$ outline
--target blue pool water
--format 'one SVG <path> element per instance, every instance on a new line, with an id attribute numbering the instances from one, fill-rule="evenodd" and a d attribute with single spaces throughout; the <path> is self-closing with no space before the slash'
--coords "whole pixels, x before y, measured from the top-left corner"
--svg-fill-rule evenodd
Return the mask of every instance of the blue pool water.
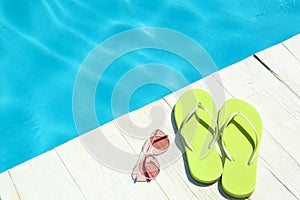
<path id="1" fill-rule="evenodd" d="M 109 0 L 67 0 L 61 1 L 55 0 L 33 1 L 1 0 L 0 5 L 0 136 L 0 172 L 12 167 L 71 139 L 78 135 L 73 119 L 72 110 L 72 93 L 76 75 L 81 65 L 90 52 L 100 43 L 109 37 L 117 33 L 135 28 L 152 27 L 160 27 L 175 30 L 192 38 L 205 48 L 220 69 L 238 61 L 258 51 L 280 42 L 300 32 L 300 1 L 292 0 L 227 1 L 219 0 L 185 1 L 172 0 L 161 1 L 155 0 L 147 1 L 129 0 L 125 1 Z M 186 61 L 167 52 L 152 49 L 144 49 L 122 56 L 111 65 L 100 80 L 101 86 L 97 88 L 95 106 L 100 125 L 113 119 L 110 107 L 110 99 L 112 90 L 122 75 L 136 66 L 148 63 L 158 63 L 169 66 L 192 82 L 200 78 L 192 69 Z M 166 88 L 152 83 L 139 88 L 132 94 L 129 104 L 129 109 L 133 110 L 160 98 L 171 91 Z M 154 76 L 161 73 L 141 73 L 136 77 L 143 80 L 144 76 Z M 179 89 L 185 85 L 171 78 L 174 87 Z"/>

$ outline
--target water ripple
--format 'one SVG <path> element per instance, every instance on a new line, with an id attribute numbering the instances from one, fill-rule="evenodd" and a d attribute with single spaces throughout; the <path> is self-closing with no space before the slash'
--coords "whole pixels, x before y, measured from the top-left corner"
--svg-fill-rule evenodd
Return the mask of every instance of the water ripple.
<path id="1" fill-rule="evenodd" d="M 70 64 L 71 65 L 75 63 L 70 59 L 67 59 L 67 58 L 61 55 L 50 49 L 45 45 L 30 35 L 24 34 L 26 33 L 21 32 L 15 27 L 11 26 L 8 22 L 4 21 L 2 17 L 2 20 L 0 22 L 6 24 L 6 27 L 12 31 L 13 31 L 19 35 L 19 36 L 28 41 L 32 44 L 33 44 L 49 54 L 61 60 Z"/>
<path id="2" fill-rule="evenodd" d="M 56 24 L 61 27 L 65 29 L 72 34 L 76 35 L 78 37 L 91 46 L 93 46 L 92 47 L 97 45 L 97 43 L 93 43 L 95 42 L 88 40 L 90 39 L 84 36 L 85 35 L 78 33 L 80 32 L 76 32 L 72 29 L 66 26 L 67 25 L 62 23 L 63 19 L 58 19 L 57 16 L 52 9 L 48 4 L 47 1 L 43 1 L 46 8 L 49 14 Z M 61 11 L 59 12 L 65 13 L 63 7 L 59 5 L 58 5 Z M 54 3 L 57 1 L 51 1 Z M 66 14 L 63 15 L 67 16 Z"/>

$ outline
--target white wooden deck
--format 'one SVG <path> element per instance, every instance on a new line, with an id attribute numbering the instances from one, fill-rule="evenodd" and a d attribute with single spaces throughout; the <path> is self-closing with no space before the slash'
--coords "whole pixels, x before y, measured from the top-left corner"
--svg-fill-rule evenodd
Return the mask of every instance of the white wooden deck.
<path id="1" fill-rule="evenodd" d="M 259 158 L 256 190 L 249 199 L 300 199 L 300 54 L 300 34 L 290 39 L 224 69 L 191 85 L 195 88 L 207 88 L 207 82 L 224 91 L 226 100 L 233 97 L 246 100 L 257 108 L 263 120 L 263 135 Z M 186 172 L 184 159 L 180 158 L 170 166 L 162 169 L 156 180 L 149 183 L 140 183 L 134 184 L 129 174 L 119 172 L 104 166 L 96 161 L 87 151 L 80 141 L 76 138 L 48 152 L 0 174 L 0 200 L 21 199 L 27 200 L 58 199 L 68 199 L 72 200 L 81 199 L 231 199 L 219 189 L 218 183 L 205 187 L 193 182 Z M 170 116 L 176 101 L 176 94 L 171 94 L 160 100 L 129 114 L 137 120 L 136 115 L 143 119 L 142 123 L 151 123 L 150 111 L 153 106 L 159 106 L 167 115 L 168 119 L 163 128 L 169 135 L 174 135 Z M 125 151 L 132 152 L 139 152 L 145 140 L 139 140 L 124 136 L 116 126 L 117 119 L 105 125 L 100 128 L 114 144 Z M 215 100 L 218 108 L 222 105 L 223 101 L 215 96 Z M 178 94 L 187 89 L 183 88 Z M 97 128 L 94 132 L 100 131 Z"/>

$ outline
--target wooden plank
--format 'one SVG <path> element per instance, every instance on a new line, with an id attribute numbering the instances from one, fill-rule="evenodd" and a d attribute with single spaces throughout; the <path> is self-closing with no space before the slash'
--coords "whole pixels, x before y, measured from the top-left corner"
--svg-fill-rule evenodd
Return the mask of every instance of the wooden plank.
<path id="1" fill-rule="evenodd" d="M 300 60 L 300 34 L 297 35 L 287 40 L 282 43 L 290 52 L 299 62 Z"/>
<path id="2" fill-rule="evenodd" d="M 132 179 L 130 173 L 122 172 L 104 165 L 100 162 L 96 160 L 92 153 L 91 155 L 79 138 L 77 138 L 69 142 L 56 148 L 56 150 L 71 173 L 75 181 L 77 182 L 87 199 L 166 199 L 167 197 L 155 180 L 149 183 L 134 184 Z M 117 147 L 128 152 L 132 152 L 132 150 L 128 144 L 124 140 L 112 123 L 109 123 L 101 127 L 101 132 L 97 129 L 85 135 L 85 136 L 89 134 L 93 139 L 93 134 L 101 134 L 104 133 L 107 138 Z M 113 156 L 110 152 L 106 152 L 108 155 Z M 135 160 L 132 164 L 132 168 L 135 164 Z M 98 145 L 104 145 L 103 143 Z"/>
<path id="3" fill-rule="evenodd" d="M 259 59 L 269 67 L 271 72 L 283 83 L 297 95 L 300 99 L 300 83 L 299 79 L 300 75 L 300 40 L 299 35 L 290 39 L 283 43 L 278 44 L 272 47 L 258 53 L 256 55 Z"/>
<path id="4" fill-rule="evenodd" d="M 260 155 L 258 163 L 259 161 L 257 172 L 257 182 L 256 187 L 254 192 L 251 196 L 250 198 L 253 199 L 259 199 L 257 200 L 264 199 L 293 199 L 295 200 L 300 198 L 295 196 L 294 196 L 284 184 L 280 183 L 280 181 L 276 176 L 276 174 L 273 174 L 272 170 L 267 167 L 268 164 L 261 158 L 264 157 Z"/>
<path id="5" fill-rule="evenodd" d="M 85 199 L 81 192 L 71 177 L 61 161 L 54 150 L 48 152 L 26 162 L 9 170 L 13 181 L 17 188 L 21 199 L 39 200 L 50 199 L 68 199 L 72 200 L 77 199 Z"/>
<path id="6" fill-rule="evenodd" d="M 278 153 L 283 156 L 289 158 L 279 164 L 286 162 L 294 162 L 286 152 L 277 143 L 273 144 L 274 139 L 264 135 L 260 152 L 260 157 L 258 166 L 257 183 L 256 189 L 250 198 L 253 199 L 275 199 L 281 197 L 295 199 L 295 196 L 288 191 L 284 185 L 280 182 L 276 176 L 276 172 L 280 172 L 282 176 L 281 168 L 279 169 L 277 168 L 275 172 L 270 171 L 273 169 L 264 161 L 265 152 Z M 220 108 L 224 101 L 233 97 L 231 93 L 218 82 L 213 76 L 220 77 L 220 75 L 215 74 L 192 84 L 192 88 L 200 88 L 207 90 L 212 90 L 213 87 L 216 90 L 211 93 L 218 109 Z M 165 97 L 165 99 L 170 105 L 174 105 L 179 95 L 172 94 Z M 184 91 L 177 91 L 181 94 L 185 91 L 191 89 L 191 87 L 181 89 Z M 224 94 L 217 94 L 215 91 L 218 91 Z M 268 158 L 273 158 L 272 156 Z M 265 143 L 270 145 L 263 144 Z M 219 91 L 223 90 L 223 92 Z"/>
<path id="7" fill-rule="evenodd" d="M 6 172 L 0 173 L 0 199 L 3 200 L 20 200 L 19 195 L 15 187 L 13 182 L 12 181 L 8 172 L 7 170 Z"/>
<path id="8" fill-rule="evenodd" d="M 218 82 L 222 84 L 226 90 L 236 98 L 239 98 L 247 101 L 257 108 L 263 120 L 264 132 L 262 140 L 262 145 L 260 153 L 262 159 L 265 161 L 268 168 L 276 177 L 291 193 L 295 197 L 300 198 L 300 190 L 299 186 L 300 180 L 299 166 L 300 158 L 300 136 L 298 132 L 300 125 L 298 122 L 300 115 L 300 110 L 299 99 L 289 90 L 282 84 L 258 62 L 252 57 L 251 57 L 243 61 L 218 72 L 219 77 Z"/>

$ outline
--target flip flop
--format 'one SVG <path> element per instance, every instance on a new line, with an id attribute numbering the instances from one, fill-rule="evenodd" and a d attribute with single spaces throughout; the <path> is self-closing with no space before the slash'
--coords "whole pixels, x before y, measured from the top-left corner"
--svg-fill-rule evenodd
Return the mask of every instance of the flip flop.
<path id="1" fill-rule="evenodd" d="M 257 161 L 262 133 L 262 122 L 258 113 L 254 107 L 244 101 L 236 99 L 231 99 L 224 103 L 219 112 L 218 120 L 223 150 L 226 156 L 225 157 L 224 168 L 221 182 L 224 192 L 233 197 L 238 198 L 245 198 L 250 196 L 253 192 L 255 188 L 256 181 Z"/>
<path id="2" fill-rule="evenodd" d="M 217 116 L 215 105 L 210 94 L 203 90 L 199 89 L 194 89 L 183 94 L 178 100 L 174 109 L 174 116 L 176 124 L 184 146 L 187 159 L 187 162 L 191 176 L 197 181 L 202 183 L 209 184 L 216 182 L 220 177 L 223 171 L 222 162 L 215 145 L 219 137 L 217 130 L 216 116 Z"/>

